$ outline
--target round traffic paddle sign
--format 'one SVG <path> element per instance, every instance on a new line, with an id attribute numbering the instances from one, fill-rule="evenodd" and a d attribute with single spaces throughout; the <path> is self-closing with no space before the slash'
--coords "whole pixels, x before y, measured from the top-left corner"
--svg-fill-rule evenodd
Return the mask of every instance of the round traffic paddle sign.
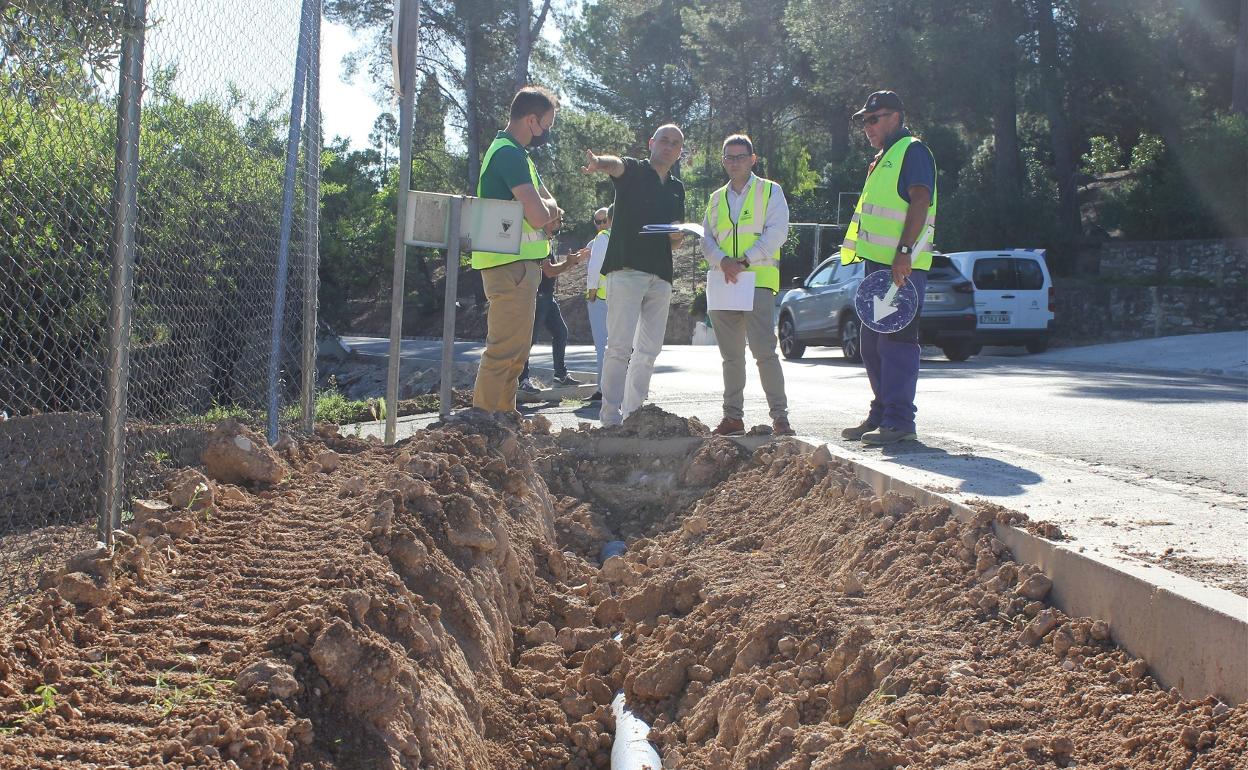
<path id="1" fill-rule="evenodd" d="M 903 286 L 899 287 L 893 282 L 891 270 L 878 270 L 866 276 L 859 285 L 855 297 L 855 308 L 863 324 L 874 331 L 881 333 L 894 333 L 904 328 L 914 319 L 919 307 L 919 298 L 911 281 L 907 278 Z"/>

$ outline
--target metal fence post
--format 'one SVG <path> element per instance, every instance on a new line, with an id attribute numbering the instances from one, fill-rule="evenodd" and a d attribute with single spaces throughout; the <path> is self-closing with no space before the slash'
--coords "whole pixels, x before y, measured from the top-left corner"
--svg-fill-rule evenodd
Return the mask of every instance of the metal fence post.
<path id="1" fill-rule="evenodd" d="M 114 530 L 120 526 L 120 510 L 124 495 L 125 435 L 130 358 L 131 315 L 133 298 L 137 196 L 146 5 L 145 0 L 126 0 L 124 41 L 120 61 L 121 74 L 118 107 L 114 190 L 112 202 L 114 221 L 110 277 L 109 332 L 106 366 L 105 399 L 103 403 L 103 441 L 101 485 L 98 522 L 98 539 L 112 549 Z"/>
<path id="2" fill-rule="evenodd" d="M 301 413 L 301 427 L 308 432 L 313 431 L 315 416 L 315 394 L 317 347 L 319 246 L 319 192 L 321 141 L 320 88 L 319 80 L 321 8 L 321 0 L 314 0 L 315 12 L 311 25 L 309 65 L 307 80 L 307 113 L 305 133 L 305 228 L 304 255 Z"/>
<path id="3" fill-rule="evenodd" d="M 819 262 L 821 241 L 821 225 L 817 222 L 813 227 L 813 239 L 812 256 L 811 271 L 815 270 L 818 266 Z"/>
<path id="4" fill-rule="evenodd" d="M 401 361 L 401 336 L 405 293 L 406 231 L 406 220 L 411 171 L 411 150 L 413 123 L 415 69 L 420 5 L 418 0 L 396 0 L 396 12 L 400 13 L 399 37 L 395 45 L 398 61 L 400 100 L 400 123 L 399 127 L 400 157 L 399 187 L 397 191 L 396 226 L 392 288 L 390 336 L 388 354 L 384 443 L 391 446 L 396 441 Z"/>
<path id="5" fill-rule="evenodd" d="M 450 415 L 453 404 L 453 390 L 454 378 L 453 363 L 456 315 L 457 284 L 461 247 L 461 217 L 463 196 L 454 196 L 450 201 L 448 243 L 446 262 L 446 272 L 440 386 L 440 415 L 444 418 Z"/>
<path id="6" fill-rule="evenodd" d="M 293 219 L 294 188 L 302 126 L 304 91 L 308 65 L 311 17 L 314 12 L 320 13 L 317 0 L 303 0 L 291 104 L 282 204 L 278 260 L 271 331 L 268 376 L 268 439 L 271 445 L 278 440 L 279 409 L 278 378 L 281 361 L 281 338 L 284 322 L 289 264 L 290 241 Z"/>

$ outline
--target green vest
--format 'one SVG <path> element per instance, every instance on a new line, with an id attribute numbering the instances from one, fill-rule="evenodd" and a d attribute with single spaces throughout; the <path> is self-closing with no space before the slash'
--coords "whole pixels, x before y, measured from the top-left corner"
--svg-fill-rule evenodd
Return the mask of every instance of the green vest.
<path id="1" fill-rule="evenodd" d="M 533 228 L 522 215 L 522 231 L 520 252 L 518 255 L 474 250 L 471 256 L 471 266 L 475 269 L 485 269 L 499 266 L 522 260 L 544 260 L 550 253 L 550 243 L 544 232 Z M 482 187 L 481 182 L 496 151 L 501 148 L 509 145 L 521 149 L 515 141 L 505 135 L 495 139 L 487 150 L 483 160 L 477 187 L 477 196 L 480 197 Z M 541 183 L 532 159 L 526 156 L 532 184 L 536 190 L 540 190 Z"/>
<path id="2" fill-rule="evenodd" d="M 710 195 L 705 221 L 713 224 L 715 239 L 721 250 L 734 259 L 740 259 L 762 234 L 771 192 L 774 182 L 754 176 L 744 194 L 744 199 L 737 223 L 733 223 L 727 197 L 727 184 Z M 780 252 L 778 248 L 773 254 L 751 260 L 747 270 L 755 274 L 756 287 L 778 292 L 780 283 Z"/>
<path id="3" fill-rule="evenodd" d="M 605 283 L 605 278 L 600 271 L 599 284 L 596 292 L 598 300 L 605 300 L 607 297 L 607 291 Z M 611 229 L 603 230 L 601 234 L 605 234 L 609 240 Z"/>
<path id="4" fill-rule="evenodd" d="M 903 159 L 909 146 L 919 140 L 912 136 L 905 136 L 895 142 L 883 156 L 869 175 L 860 196 L 841 248 L 841 264 L 849 264 L 864 259 L 891 266 L 900 241 L 909 204 L 897 193 Z M 929 270 L 932 262 L 932 248 L 937 207 L 937 193 L 934 189 L 926 221 L 910 258 L 913 269 Z"/>

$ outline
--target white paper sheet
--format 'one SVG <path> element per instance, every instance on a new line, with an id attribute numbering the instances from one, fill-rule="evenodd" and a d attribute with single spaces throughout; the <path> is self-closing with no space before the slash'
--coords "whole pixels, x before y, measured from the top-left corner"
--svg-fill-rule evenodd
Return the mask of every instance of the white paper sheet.
<path id="1" fill-rule="evenodd" d="M 755 273 L 746 271 L 737 275 L 737 280 L 734 284 L 727 281 L 723 272 L 719 270 L 709 270 L 707 276 L 707 302 L 708 310 L 720 310 L 749 311 L 753 309 L 755 289 Z"/>

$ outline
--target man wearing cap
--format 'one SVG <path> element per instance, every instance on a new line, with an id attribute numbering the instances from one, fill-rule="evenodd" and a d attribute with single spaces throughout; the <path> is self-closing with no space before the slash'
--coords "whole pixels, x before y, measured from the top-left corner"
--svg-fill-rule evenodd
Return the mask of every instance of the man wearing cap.
<path id="1" fill-rule="evenodd" d="M 519 255 L 473 250 L 470 265 L 480 271 L 485 295 L 488 301 L 486 347 L 482 355 L 474 387 L 473 406 L 489 412 L 516 413 L 516 386 L 531 349 L 537 290 L 543 274 L 541 264 L 551 253 L 549 236 L 561 226 L 562 211 L 542 182 L 526 148 L 538 147 L 549 141 L 558 106 L 555 94 L 544 88 L 529 85 L 518 92 L 512 100 L 509 121 L 487 150 L 482 163 L 477 190 L 478 197 L 520 201 L 523 207 L 522 236 Z"/>
<path id="2" fill-rule="evenodd" d="M 865 260 L 865 275 L 882 270 L 890 270 L 893 283 L 902 286 L 908 279 L 918 295 L 918 308 L 912 321 L 899 331 L 882 334 L 861 325 L 861 352 L 874 397 L 867 417 L 860 425 L 842 430 L 842 437 L 880 446 L 917 438 L 914 402 L 920 363 L 919 324 L 927 278 L 932 259 L 933 237 L 937 207 L 936 166 L 930 150 L 905 127 L 903 102 L 893 90 L 873 92 L 853 118 L 860 121 L 869 144 L 878 151 L 867 172 L 867 178 L 841 249 L 842 264 Z"/>
<path id="3" fill-rule="evenodd" d="M 711 194 L 704 220 L 704 251 L 712 269 L 722 271 L 727 282 L 736 283 L 742 273 L 752 273 L 755 287 L 751 311 L 717 310 L 709 311 L 722 359 L 724 386 L 723 420 L 713 432 L 717 435 L 739 435 L 744 433 L 744 391 L 746 380 L 745 350 L 747 343 L 758 369 L 776 435 L 793 435 L 789 422 L 783 374 L 777 353 L 776 329 L 773 321 L 776 295 L 780 284 L 780 249 L 789 234 L 789 207 L 779 184 L 756 176 L 752 170 L 757 160 L 749 136 L 735 133 L 722 142 L 722 162 L 730 182 Z"/>

